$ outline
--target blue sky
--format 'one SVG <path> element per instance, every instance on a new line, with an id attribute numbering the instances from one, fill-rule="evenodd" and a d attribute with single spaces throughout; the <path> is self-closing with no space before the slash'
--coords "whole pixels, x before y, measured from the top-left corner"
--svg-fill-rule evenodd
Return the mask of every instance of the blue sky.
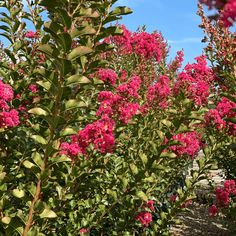
<path id="1" fill-rule="evenodd" d="M 165 39 L 168 40 L 170 46 L 171 46 L 170 52 L 170 56 L 172 59 L 175 55 L 176 51 L 181 50 L 183 47 L 185 53 L 185 57 L 184 64 L 188 62 L 193 62 L 195 57 L 201 54 L 204 46 L 204 44 L 200 42 L 203 37 L 202 30 L 197 26 L 201 23 L 200 17 L 196 14 L 197 10 L 197 0 L 118 0 L 117 5 L 124 5 L 129 7 L 133 10 L 133 14 L 128 15 L 123 17 L 122 23 L 124 23 L 130 30 L 134 31 L 141 25 L 146 25 L 147 31 L 151 32 L 155 30 L 161 31 Z"/>
<path id="2" fill-rule="evenodd" d="M 130 30 L 135 31 L 139 26 L 146 25 L 147 31 L 151 32 L 155 30 L 161 31 L 164 37 L 168 42 L 171 47 L 169 52 L 170 58 L 174 58 L 176 54 L 176 51 L 183 49 L 185 54 L 184 61 L 184 65 L 188 62 L 193 62 L 195 57 L 202 54 L 204 44 L 200 42 L 203 37 L 202 30 L 198 26 L 200 23 L 200 17 L 196 15 L 197 9 L 197 0 L 119 0 L 115 5 L 122 5 L 129 6 L 133 11 L 133 13 L 129 15 L 123 17 L 121 23 L 125 24 Z M 6 44 L 6 39 L 2 41 Z"/>

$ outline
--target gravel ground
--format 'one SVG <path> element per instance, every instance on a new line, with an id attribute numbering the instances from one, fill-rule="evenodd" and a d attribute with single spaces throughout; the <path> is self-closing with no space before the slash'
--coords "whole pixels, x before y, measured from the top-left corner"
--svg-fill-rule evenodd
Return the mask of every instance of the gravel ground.
<path id="1" fill-rule="evenodd" d="M 219 216 L 217 217 L 209 217 L 208 212 L 208 206 L 204 205 L 194 204 L 189 209 L 189 211 L 183 213 L 178 216 L 178 218 L 182 223 L 182 224 L 174 226 L 171 231 L 171 235 L 176 236 L 203 236 L 207 235 L 212 236 L 236 236 L 236 231 L 230 230 L 226 228 L 225 223 L 229 223 L 223 218 Z"/>
<path id="2" fill-rule="evenodd" d="M 172 227 L 171 231 L 171 235 L 176 236 L 203 236 L 207 235 L 212 236 L 236 236 L 236 225 L 231 222 L 226 220 L 223 216 L 210 217 L 208 213 L 208 205 L 206 200 L 205 204 L 200 204 L 205 197 L 206 196 L 212 195 L 212 187 L 218 186 L 222 186 L 224 182 L 225 178 L 224 174 L 223 174 L 222 170 L 214 170 L 209 173 L 209 177 L 211 184 L 206 180 L 199 181 L 199 188 L 197 188 L 196 194 L 198 197 L 199 202 L 194 204 L 187 209 L 189 210 L 178 215 L 177 219 L 179 219 L 181 223 L 180 225 L 176 225 Z M 196 162 L 195 162 L 192 169 L 198 169 Z M 231 225 L 231 229 L 227 228 L 226 224 L 227 225 Z"/>

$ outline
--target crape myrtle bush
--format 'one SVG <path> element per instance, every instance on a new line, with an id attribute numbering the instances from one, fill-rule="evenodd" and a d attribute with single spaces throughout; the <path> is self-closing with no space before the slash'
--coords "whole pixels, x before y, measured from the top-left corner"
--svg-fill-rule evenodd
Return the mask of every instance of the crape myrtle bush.
<path id="1" fill-rule="evenodd" d="M 217 89 L 212 99 L 215 101 L 207 115 L 207 119 L 215 129 L 208 129 L 209 134 L 208 136 L 213 140 L 217 141 L 218 148 L 215 150 L 214 157 L 218 162 L 220 167 L 221 167 L 225 170 L 227 178 L 232 179 L 236 179 L 236 174 L 235 169 L 236 159 L 235 155 L 236 149 L 235 131 L 236 123 L 235 119 L 236 115 L 236 81 L 235 77 L 236 75 L 235 71 L 236 53 L 235 49 L 236 41 L 235 33 L 230 31 L 229 27 L 222 27 L 220 20 L 211 23 L 204 14 L 201 7 L 200 8 L 199 13 L 202 18 L 202 27 L 206 35 L 205 40 L 208 44 L 206 48 L 206 55 L 210 62 L 215 73 L 217 84 Z"/>
<path id="2" fill-rule="evenodd" d="M 216 198 L 209 210 L 210 215 L 215 216 L 220 211 L 224 213 L 232 219 L 235 219 L 236 211 L 235 195 L 236 165 L 236 141 L 235 137 L 236 125 L 236 72 L 235 68 L 236 64 L 236 37 L 235 33 L 230 31 L 227 24 L 223 28 L 221 19 L 211 22 L 204 14 L 201 6 L 199 6 L 199 14 L 202 18 L 202 27 L 206 35 L 205 40 L 208 44 L 206 48 L 206 55 L 210 62 L 215 73 L 217 84 L 217 89 L 212 98 L 214 100 L 214 104 L 208 112 L 205 119 L 208 120 L 209 126 L 214 128 L 207 130 L 208 136 L 216 146 L 215 152 L 213 154 L 213 159 L 217 160 L 219 167 L 223 169 L 228 180 L 226 180 L 223 187 L 217 187 L 215 190 Z M 220 13 L 224 15 L 224 11 Z M 235 20 L 235 18 L 231 18 L 231 20 Z"/>
<path id="3" fill-rule="evenodd" d="M 215 20 L 219 20 L 219 23 L 225 27 L 229 27 L 233 25 L 235 20 L 236 20 L 236 1 L 234 0 L 199 0 L 199 2 L 204 4 L 209 7 L 208 8 L 209 10 L 213 9 L 217 10 L 216 14 L 209 17 Z"/>
<path id="4" fill-rule="evenodd" d="M 0 207 L 0 232 L 4 235 L 132 235 L 168 234 L 170 225 L 175 223 L 174 216 L 192 202 L 195 184 L 209 171 L 213 154 L 217 147 L 214 140 L 206 135 L 206 130 L 222 128 L 230 138 L 235 134 L 235 128 L 229 121 L 219 120 L 225 116 L 231 117 L 231 113 L 221 113 L 221 106 L 213 108 L 220 114 L 212 119 L 211 107 L 214 101 L 212 94 L 216 92 L 218 83 L 212 70 L 208 66 L 204 55 L 197 57 L 193 64 L 187 64 L 180 73 L 183 54 L 181 50 L 171 63 L 167 63 L 168 46 L 159 32 L 149 33 L 143 31 L 131 32 L 123 26 L 109 24 L 132 11 L 126 7 L 111 8 L 116 0 L 91 1 L 59 0 L 28 1 L 28 9 L 24 8 L 22 0 L 1 1 L 1 35 L 8 39 L 10 45 L 2 46 L 0 68 L 1 79 L 0 88 Z M 204 154 L 198 161 L 199 170 L 191 171 L 191 178 L 186 178 L 186 172 L 201 148 Z M 31 22 L 35 29 L 31 31 L 26 28 Z M 41 17 L 47 14 L 46 23 Z M 222 104 L 228 103 L 232 103 L 223 99 Z"/>

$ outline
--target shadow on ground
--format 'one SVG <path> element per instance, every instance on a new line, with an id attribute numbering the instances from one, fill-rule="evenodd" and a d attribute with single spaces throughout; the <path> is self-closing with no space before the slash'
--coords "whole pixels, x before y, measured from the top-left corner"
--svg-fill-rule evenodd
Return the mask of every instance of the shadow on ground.
<path id="1" fill-rule="evenodd" d="M 178 216 L 178 218 L 182 223 L 182 224 L 174 226 L 171 231 L 171 235 L 176 236 L 203 236 L 207 235 L 212 236 L 236 236 L 236 231 L 233 232 L 225 227 L 226 220 L 221 217 L 210 217 L 208 214 L 208 210 L 206 205 L 199 205 L 195 204 L 189 208 L 189 211 L 183 213 Z"/>

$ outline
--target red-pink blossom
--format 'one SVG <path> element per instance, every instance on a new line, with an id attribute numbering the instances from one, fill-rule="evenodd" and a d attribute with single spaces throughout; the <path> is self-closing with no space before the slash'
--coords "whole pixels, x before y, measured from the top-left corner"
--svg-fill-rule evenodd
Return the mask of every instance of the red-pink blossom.
<path id="1" fill-rule="evenodd" d="M 181 144 L 179 145 L 175 145 L 170 147 L 171 150 L 175 152 L 177 156 L 187 155 L 193 157 L 197 155 L 201 147 L 201 143 L 199 139 L 199 137 L 195 131 L 193 132 L 180 133 L 178 134 L 173 136 L 172 139 L 175 140 L 179 141 Z"/>
<path id="2" fill-rule="evenodd" d="M 177 199 L 177 195 L 176 194 L 172 194 L 174 195 L 171 195 L 169 199 L 170 199 L 171 202 L 175 203 Z"/>
<path id="3" fill-rule="evenodd" d="M 107 82 L 114 86 L 116 84 L 117 76 L 116 72 L 114 70 L 110 69 L 107 69 L 101 68 L 97 71 L 96 75 L 98 78 L 99 79 L 105 82 Z"/>
<path id="4" fill-rule="evenodd" d="M 131 77 L 128 83 L 122 83 L 117 89 L 117 93 L 122 96 L 130 98 L 137 98 L 139 97 L 138 92 L 139 88 L 140 90 L 141 83 L 141 79 L 140 77 L 135 75 Z"/>
<path id="5" fill-rule="evenodd" d="M 120 107 L 119 110 L 119 119 L 125 124 L 126 124 L 131 120 L 134 115 L 136 115 L 139 108 L 139 104 L 135 103 L 125 103 L 124 106 Z"/>
<path id="6" fill-rule="evenodd" d="M 220 15 L 220 19 L 223 23 L 225 27 L 229 27 L 232 26 L 234 21 L 236 21 L 236 1 L 234 0 L 228 0 L 225 5 Z"/>
<path id="7" fill-rule="evenodd" d="M 37 93 L 38 91 L 38 86 L 35 84 L 30 84 L 29 86 L 29 90 L 33 93 Z"/>
<path id="8" fill-rule="evenodd" d="M 14 127 L 20 124 L 18 112 L 16 109 L 11 109 L 13 110 L 0 112 L 0 127 L 4 127 L 2 128 L 9 127 Z"/>
<path id="9" fill-rule="evenodd" d="M 148 89 L 147 96 L 147 100 L 150 106 L 156 105 L 162 107 L 160 108 L 165 108 L 167 105 L 167 98 L 170 94 L 171 92 L 169 84 L 169 78 L 166 76 L 160 76 L 158 80 L 155 84 L 150 86 Z"/>
<path id="10" fill-rule="evenodd" d="M 155 201 L 153 200 L 149 200 L 144 204 L 144 208 L 145 207 L 151 210 L 151 211 L 155 211 L 155 206 L 154 208 Z"/>
<path id="11" fill-rule="evenodd" d="M 144 227 L 148 227 L 149 224 L 153 221 L 152 216 L 152 214 L 148 212 L 141 212 L 134 218 L 139 221 L 140 221 L 140 222 Z"/>
<path id="12" fill-rule="evenodd" d="M 217 206 L 213 204 L 213 205 L 209 207 L 208 212 L 210 216 L 216 216 L 218 214 L 218 210 Z"/>
<path id="13" fill-rule="evenodd" d="M 27 31 L 27 33 L 25 35 L 26 38 L 32 38 L 30 39 L 37 38 L 38 38 L 38 33 L 33 31 Z"/>
<path id="14" fill-rule="evenodd" d="M 6 101 L 11 101 L 13 99 L 14 95 L 13 91 L 10 85 L 6 84 L 4 84 L 0 79 L 0 99 L 2 99 Z"/>
<path id="15" fill-rule="evenodd" d="M 90 230 L 86 228 L 81 228 L 79 231 L 80 234 L 85 234 L 89 232 Z"/>
<path id="16" fill-rule="evenodd" d="M 229 205 L 230 201 L 230 193 L 226 190 L 223 188 L 217 188 L 216 191 L 216 203 L 220 205 L 218 206 L 224 207 Z"/>

